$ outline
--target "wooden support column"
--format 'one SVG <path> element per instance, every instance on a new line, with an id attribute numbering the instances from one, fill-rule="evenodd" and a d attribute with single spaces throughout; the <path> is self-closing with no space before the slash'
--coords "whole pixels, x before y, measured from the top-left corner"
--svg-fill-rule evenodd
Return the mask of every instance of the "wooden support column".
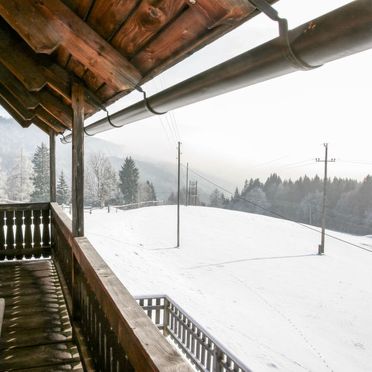
<path id="1" fill-rule="evenodd" d="M 74 82 L 72 85 L 72 97 L 73 119 L 72 144 L 72 232 L 74 237 L 80 237 L 84 236 L 84 88 L 79 84 Z"/>
<path id="2" fill-rule="evenodd" d="M 49 130 L 49 146 L 50 168 L 50 202 L 56 202 L 56 149 L 55 138 L 55 134 L 53 130 Z"/>

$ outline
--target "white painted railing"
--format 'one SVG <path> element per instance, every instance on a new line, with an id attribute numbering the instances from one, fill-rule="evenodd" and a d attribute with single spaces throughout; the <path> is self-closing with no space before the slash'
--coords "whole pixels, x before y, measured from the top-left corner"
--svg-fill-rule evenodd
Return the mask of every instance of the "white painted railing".
<path id="1" fill-rule="evenodd" d="M 178 305 L 166 295 L 150 295 L 135 297 L 139 304 L 165 336 L 169 337 L 179 348 L 197 371 L 210 372 L 226 372 L 230 371 L 239 372 L 252 372 L 249 368 L 216 340 L 201 326 Z"/>

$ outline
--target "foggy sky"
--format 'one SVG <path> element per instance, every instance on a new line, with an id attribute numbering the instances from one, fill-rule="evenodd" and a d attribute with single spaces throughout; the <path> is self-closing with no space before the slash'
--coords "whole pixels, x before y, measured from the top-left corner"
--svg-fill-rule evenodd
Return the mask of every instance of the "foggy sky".
<path id="1" fill-rule="evenodd" d="M 174 119 L 170 116 L 147 119 L 96 136 L 123 145 L 123 155 L 131 154 L 146 159 L 176 162 L 176 140 L 182 141 L 182 161 L 190 163 L 193 167 L 240 184 L 244 178 L 265 177 L 274 172 L 284 177 L 295 177 L 305 174 L 311 175 L 323 173 L 322 165 L 315 162 L 315 157 L 324 157 L 323 142 L 329 142 L 329 152 L 337 161 L 330 165 L 329 176 L 355 177 L 359 179 L 372 172 L 371 140 L 372 136 L 370 95 L 372 83 L 370 68 L 372 64 L 372 50 L 325 65 L 318 69 L 306 72 L 299 72 L 236 91 L 173 111 Z M 277 24 L 260 15 L 161 75 L 162 76 L 144 86 L 150 95 L 273 38 L 278 35 Z M 276 6 L 281 16 L 287 18 L 292 28 L 349 2 L 345 0 L 281 0 Z M 112 113 L 143 98 L 136 92 L 114 104 L 108 109 Z M 90 123 L 103 115 L 98 114 L 86 121 Z"/>

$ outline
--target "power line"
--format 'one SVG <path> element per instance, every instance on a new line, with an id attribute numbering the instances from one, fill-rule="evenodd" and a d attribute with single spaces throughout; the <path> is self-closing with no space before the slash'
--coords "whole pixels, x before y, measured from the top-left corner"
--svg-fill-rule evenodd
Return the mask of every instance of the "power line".
<path id="1" fill-rule="evenodd" d="M 280 218 L 287 220 L 305 228 L 313 231 L 317 233 L 321 232 L 317 229 L 312 227 L 294 220 L 287 217 L 279 213 L 273 211 L 247 199 L 239 196 L 239 200 L 240 199 L 260 209 Z M 205 177 L 201 175 L 195 171 L 189 166 L 189 172 L 193 173 L 200 178 L 220 189 L 225 192 L 233 196 L 234 193 L 219 185 Z M 342 242 L 368 252 L 372 254 L 372 250 L 366 248 L 348 241 L 334 236 L 327 233 L 325 233 L 325 236 Z M 184 163 L 181 165 L 185 167 Z"/>

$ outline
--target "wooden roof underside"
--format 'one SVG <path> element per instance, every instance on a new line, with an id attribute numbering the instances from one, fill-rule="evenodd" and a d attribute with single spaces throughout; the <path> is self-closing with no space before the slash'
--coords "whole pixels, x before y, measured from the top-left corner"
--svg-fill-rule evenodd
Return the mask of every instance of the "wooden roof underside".
<path id="1" fill-rule="evenodd" d="M 0 103 L 24 128 L 33 123 L 46 132 L 53 130 L 56 134 L 72 128 L 71 82 L 77 80 L 83 83 L 86 89 L 85 113 L 87 117 L 132 91 L 135 87 L 147 81 L 256 14 L 255 8 L 246 0 L 56 0 L 0 0 Z"/>

